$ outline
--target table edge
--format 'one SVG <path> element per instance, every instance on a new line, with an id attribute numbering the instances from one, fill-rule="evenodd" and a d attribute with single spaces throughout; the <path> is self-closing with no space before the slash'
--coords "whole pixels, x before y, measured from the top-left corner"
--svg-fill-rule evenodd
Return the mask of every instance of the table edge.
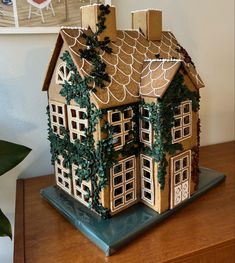
<path id="1" fill-rule="evenodd" d="M 15 217 L 15 223 L 14 244 L 14 251 L 13 262 L 16 263 L 24 263 L 25 261 L 25 215 L 24 210 L 25 212 L 24 195 L 24 186 L 25 182 L 24 179 L 17 179 L 16 184 L 16 196 Z"/>

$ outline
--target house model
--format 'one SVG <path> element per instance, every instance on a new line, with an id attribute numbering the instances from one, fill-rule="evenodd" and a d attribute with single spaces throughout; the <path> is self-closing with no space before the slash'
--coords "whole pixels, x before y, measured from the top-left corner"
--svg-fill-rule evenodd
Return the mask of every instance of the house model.
<path id="1" fill-rule="evenodd" d="M 115 6 L 95 5 L 81 7 L 82 27 L 72 28 L 65 27 L 60 30 L 48 69 L 43 88 L 48 94 L 49 139 L 51 144 L 52 162 L 55 167 L 56 185 L 83 205 L 104 217 L 110 217 L 139 202 L 143 203 L 159 213 L 172 209 L 191 197 L 197 190 L 199 178 L 198 164 L 200 123 L 199 118 L 199 91 L 204 85 L 190 57 L 184 48 L 180 46 L 173 34 L 162 29 L 162 12 L 157 10 L 141 10 L 132 13 L 132 30 L 120 30 L 116 29 Z"/>

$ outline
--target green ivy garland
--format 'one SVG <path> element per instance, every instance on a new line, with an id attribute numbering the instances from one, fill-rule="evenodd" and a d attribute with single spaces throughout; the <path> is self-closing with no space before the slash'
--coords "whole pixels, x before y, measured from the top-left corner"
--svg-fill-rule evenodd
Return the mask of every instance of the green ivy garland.
<path id="1" fill-rule="evenodd" d="M 172 144 L 172 137 L 171 130 L 174 125 L 174 113 L 178 106 L 184 101 L 188 99 L 192 101 L 192 110 L 196 113 L 199 109 L 199 92 L 195 91 L 190 91 L 184 83 L 184 78 L 182 74 L 178 72 L 161 100 L 159 98 L 157 103 L 146 104 L 141 100 L 140 107 L 148 108 L 150 115 L 149 121 L 152 125 L 153 129 L 155 135 L 153 144 L 151 148 L 143 146 L 144 153 L 152 157 L 158 164 L 158 171 L 157 178 L 162 190 L 164 189 L 165 183 L 165 176 L 167 172 L 167 168 L 168 164 L 166 157 L 166 152 L 170 155 L 174 154 L 178 151 L 182 151 L 183 147 L 181 143 L 176 143 Z"/>
<path id="2" fill-rule="evenodd" d="M 100 13 L 98 16 L 98 23 L 96 24 L 98 29 L 95 33 L 91 34 L 91 35 L 84 33 L 82 35 L 86 42 L 86 47 L 85 49 L 81 49 L 79 50 L 81 58 L 83 58 L 92 63 L 92 69 L 90 73 L 90 77 L 89 78 L 95 82 L 96 86 L 102 88 L 106 86 L 104 82 L 110 82 L 110 78 L 108 74 L 105 72 L 106 69 L 106 65 L 102 60 L 97 49 L 101 49 L 107 53 L 112 53 L 112 48 L 109 47 L 110 40 L 109 37 L 105 37 L 103 41 L 99 41 L 98 38 L 100 34 L 104 31 L 106 27 L 105 24 L 105 16 L 109 14 L 110 13 L 109 6 L 100 5 L 99 8 Z"/>

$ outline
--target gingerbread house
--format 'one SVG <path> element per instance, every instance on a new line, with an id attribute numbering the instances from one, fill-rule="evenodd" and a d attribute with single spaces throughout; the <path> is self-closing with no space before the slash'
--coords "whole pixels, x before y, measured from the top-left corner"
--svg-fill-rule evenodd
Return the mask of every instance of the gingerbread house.
<path id="1" fill-rule="evenodd" d="M 48 93 L 49 140 L 51 145 L 52 161 L 55 167 L 56 185 L 83 205 L 104 217 L 112 216 L 140 201 L 157 212 L 162 213 L 179 205 L 193 195 L 197 190 L 199 174 L 198 163 L 200 122 L 199 121 L 199 89 L 204 86 L 188 53 L 179 44 L 171 32 L 162 30 L 162 12 L 157 10 L 141 10 L 132 13 L 132 30 L 120 30 L 116 29 L 115 6 L 92 5 L 81 7 L 82 27 L 73 28 L 65 27 L 60 30 L 42 89 Z"/>

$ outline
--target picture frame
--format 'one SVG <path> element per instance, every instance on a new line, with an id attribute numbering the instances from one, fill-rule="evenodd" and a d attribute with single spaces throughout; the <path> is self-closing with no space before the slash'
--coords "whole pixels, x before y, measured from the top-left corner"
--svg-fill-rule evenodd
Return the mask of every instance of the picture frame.
<path id="1" fill-rule="evenodd" d="M 111 0 L 0 0 L 0 34 L 43 34 L 58 33 L 61 26 L 80 26 L 80 7 L 86 5 L 99 3 L 110 4 L 111 6 Z"/>

